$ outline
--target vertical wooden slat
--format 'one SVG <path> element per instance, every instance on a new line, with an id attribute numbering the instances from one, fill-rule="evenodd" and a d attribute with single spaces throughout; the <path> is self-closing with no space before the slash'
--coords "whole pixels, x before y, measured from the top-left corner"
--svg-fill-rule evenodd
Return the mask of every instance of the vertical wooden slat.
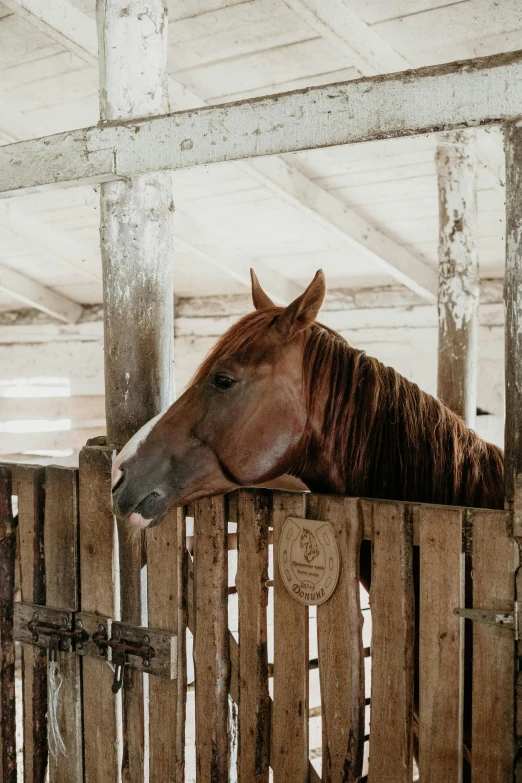
<path id="1" fill-rule="evenodd" d="M 196 737 L 196 780 L 200 783 L 224 783 L 228 782 L 229 756 L 228 696 L 230 674 L 230 652 L 228 622 L 228 561 L 227 526 L 223 497 L 201 499 L 196 502 L 194 526 L 194 592 L 195 626 L 194 655 L 196 688 L 195 695 Z"/>
<path id="2" fill-rule="evenodd" d="M 121 693 L 122 703 L 122 764 L 121 771 L 123 783 L 142 783 L 144 779 L 144 690 L 143 673 L 126 666 L 123 673 L 123 684 Z M 120 621 L 137 626 L 141 626 L 141 588 L 142 540 L 130 538 L 128 520 L 118 520 L 118 552 L 120 587 Z"/>
<path id="3" fill-rule="evenodd" d="M 316 518 L 329 521 L 334 528 L 341 559 L 339 581 L 331 598 L 317 608 L 317 622 L 323 746 L 322 783 L 347 783 L 358 780 L 362 771 L 364 740 L 365 683 L 364 672 L 364 654 L 362 638 L 363 619 L 360 606 L 359 564 L 362 535 L 362 518 L 357 500 L 324 496 L 317 496 Z"/>
<path id="4" fill-rule="evenodd" d="M 271 764 L 275 783 L 307 783 L 309 774 L 308 751 L 308 607 L 300 604 L 291 596 L 284 585 L 277 563 L 277 554 L 282 527 L 286 519 L 291 516 L 302 518 L 306 517 L 306 501 L 304 495 L 276 491 L 273 496 L 274 578 L 274 693 L 271 730 L 273 741 L 271 747 Z"/>
<path id="5" fill-rule="evenodd" d="M 13 607 L 15 584 L 16 531 L 13 522 L 11 502 L 12 485 L 10 468 L 0 466 L 0 689 L 0 782 L 5 783 L 16 783 L 17 777 L 16 750 L 15 701 L 15 676 L 14 672 L 15 658 L 13 635 Z"/>
<path id="6" fill-rule="evenodd" d="M 147 551 L 148 621 L 150 626 L 173 631 L 178 634 L 177 655 L 177 679 L 170 681 L 154 676 L 149 676 L 149 744 L 150 748 L 149 783 L 165 783 L 169 781 L 184 783 L 185 715 L 186 693 L 186 627 L 187 623 L 185 517 L 184 509 L 174 509 L 160 525 L 146 532 Z"/>
<path id="7" fill-rule="evenodd" d="M 462 779 L 463 737 L 463 620 L 454 614 L 454 609 L 464 606 L 464 556 L 462 552 L 462 510 L 433 506 L 421 506 L 420 511 L 420 714 L 420 755 L 419 766 L 422 779 L 439 783 L 459 783 Z"/>
<path id="8" fill-rule="evenodd" d="M 499 628 L 477 622 L 473 627 L 473 685 L 472 708 L 472 783 L 491 783 L 495 781 L 507 781 L 512 779 L 514 758 L 513 729 L 514 725 L 514 705 L 515 655 L 513 634 L 511 630 Z M 473 511 L 472 555 L 473 559 L 473 607 L 503 611 L 513 611 L 514 587 L 517 547 L 509 529 L 509 517 L 506 512 Z"/>
<path id="9" fill-rule="evenodd" d="M 267 629 L 268 577 L 268 535 L 271 501 L 270 493 L 265 490 L 239 491 L 238 504 L 238 560 L 236 580 L 239 616 L 239 710 L 238 783 L 268 783 L 270 744 L 270 702 L 268 684 Z"/>
<path id="10" fill-rule="evenodd" d="M 372 580 L 370 596 L 372 619 L 372 639 L 371 643 L 372 667 L 370 756 L 369 761 L 369 783 L 412 783 L 412 727 L 414 678 L 414 595 L 412 565 L 412 521 L 403 505 L 376 501 L 374 505 L 372 533 Z M 456 695 L 448 693 L 448 699 Z"/>
<path id="11" fill-rule="evenodd" d="M 76 469 L 51 466 L 46 468 L 45 543 L 45 561 L 47 604 L 68 611 L 78 611 L 78 473 Z M 66 755 L 60 754 L 55 758 L 49 756 L 49 776 L 51 783 L 83 783 L 81 694 L 80 663 L 79 656 L 68 653 L 58 653 L 58 660 L 62 682 L 58 702 L 58 722 L 66 750 Z"/>
<path id="12" fill-rule="evenodd" d="M 19 537 L 21 588 L 22 601 L 40 604 L 45 604 L 45 568 L 43 543 L 44 527 L 44 508 L 45 496 L 44 491 L 45 469 L 37 466 L 16 466 L 13 484 L 13 493 L 18 496 Z M 25 780 L 41 783 L 45 780 L 47 765 L 47 677 L 46 673 L 47 659 L 46 652 L 40 648 L 23 644 L 22 653 L 23 701 L 24 711 L 24 740 L 23 744 Z"/>
<path id="13" fill-rule="evenodd" d="M 113 452 L 110 448 L 86 447 L 80 452 L 79 492 L 80 510 L 80 553 L 81 605 L 82 611 L 95 612 L 108 617 L 114 617 L 115 607 L 115 590 L 114 553 L 115 532 L 110 493 L 110 480 Z M 118 781 L 119 736 L 118 727 L 118 701 L 112 692 L 113 673 L 105 660 L 86 656 L 83 660 L 83 707 L 85 783 L 101 783 L 105 781 Z"/>

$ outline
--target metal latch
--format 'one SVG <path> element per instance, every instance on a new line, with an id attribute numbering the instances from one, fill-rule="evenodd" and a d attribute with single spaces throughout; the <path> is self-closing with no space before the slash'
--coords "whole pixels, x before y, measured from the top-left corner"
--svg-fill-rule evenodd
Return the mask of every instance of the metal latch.
<path id="1" fill-rule="evenodd" d="M 51 661 L 58 651 L 98 657 L 102 657 L 114 666 L 113 692 L 117 693 L 123 682 L 123 670 L 126 665 L 144 672 L 173 679 L 177 678 L 177 636 L 168 631 L 136 626 L 115 621 L 111 618 L 83 612 L 69 612 L 56 608 L 21 602 L 16 602 L 14 608 L 14 639 L 18 641 L 48 649 Z"/>
<path id="2" fill-rule="evenodd" d="M 477 608 L 470 609 L 464 608 L 455 609 L 454 612 L 461 617 L 485 624 L 508 629 L 514 631 L 515 636 L 515 640 L 519 640 L 519 624 L 520 602 L 516 601 L 514 604 L 514 612 L 509 612 L 501 611 Z"/>

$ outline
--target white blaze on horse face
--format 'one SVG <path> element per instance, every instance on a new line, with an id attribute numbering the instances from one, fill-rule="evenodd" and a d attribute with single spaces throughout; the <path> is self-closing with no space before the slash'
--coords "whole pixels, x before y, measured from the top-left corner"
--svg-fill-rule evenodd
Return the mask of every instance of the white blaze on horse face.
<path id="1" fill-rule="evenodd" d="M 112 488 L 116 486 L 123 474 L 120 467 L 125 461 L 135 454 L 139 446 L 146 438 L 154 426 L 159 420 L 163 416 L 164 412 L 162 412 L 145 424 L 125 445 L 119 453 L 113 463 L 111 476 Z"/>

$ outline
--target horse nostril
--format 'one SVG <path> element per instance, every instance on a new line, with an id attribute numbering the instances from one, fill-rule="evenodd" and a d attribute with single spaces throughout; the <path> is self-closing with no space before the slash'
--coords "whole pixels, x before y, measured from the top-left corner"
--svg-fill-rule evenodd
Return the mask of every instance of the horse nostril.
<path id="1" fill-rule="evenodd" d="M 157 499 L 161 498 L 161 493 L 158 491 L 155 491 L 151 492 L 152 497 L 153 497 Z"/>

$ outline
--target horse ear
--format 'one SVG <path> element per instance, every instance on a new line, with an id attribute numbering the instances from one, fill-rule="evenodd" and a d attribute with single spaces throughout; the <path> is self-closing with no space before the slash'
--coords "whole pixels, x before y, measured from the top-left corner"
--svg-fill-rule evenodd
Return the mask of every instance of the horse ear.
<path id="1" fill-rule="evenodd" d="M 252 297 L 254 306 L 256 310 L 274 306 L 274 304 L 262 288 L 256 275 L 252 267 L 250 270 L 252 286 Z"/>
<path id="2" fill-rule="evenodd" d="M 278 319 L 277 324 L 278 330 L 286 336 L 291 337 L 314 323 L 321 307 L 326 293 L 326 286 L 324 274 L 322 270 L 318 270 L 313 280 L 305 291 L 287 307 Z"/>

